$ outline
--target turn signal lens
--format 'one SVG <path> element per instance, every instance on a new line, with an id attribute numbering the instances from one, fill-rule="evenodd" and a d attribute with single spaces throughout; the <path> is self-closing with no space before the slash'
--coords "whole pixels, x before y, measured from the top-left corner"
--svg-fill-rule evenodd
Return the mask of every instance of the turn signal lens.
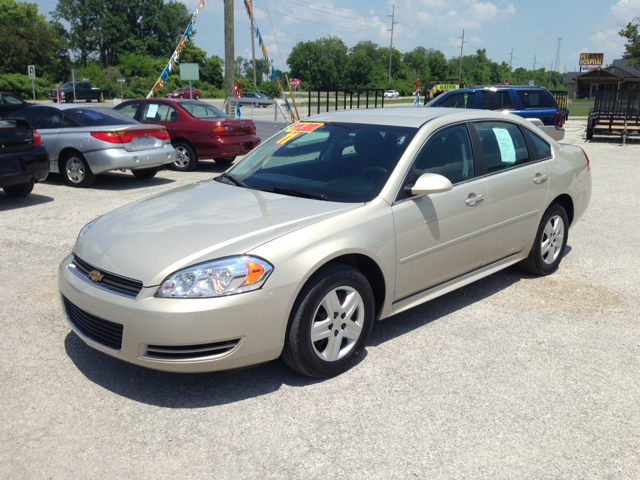
<path id="1" fill-rule="evenodd" d="M 218 126 L 211 131 L 212 134 L 218 136 L 228 136 L 233 135 L 234 129 L 233 127 L 225 126 Z"/>
<path id="2" fill-rule="evenodd" d="M 248 271 L 247 277 L 243 284 L 244 285 L 252 285 L 256 283 L 260 279 L 264 273 L 264 267 L 258 263 L 252 262 L 245 263 Z"/>
<path id="3" fill-rule="evenodd" d="M 41 136 L 37 130 L 33 130 L 33 146 L 42 145 L 42 140 Z"/>

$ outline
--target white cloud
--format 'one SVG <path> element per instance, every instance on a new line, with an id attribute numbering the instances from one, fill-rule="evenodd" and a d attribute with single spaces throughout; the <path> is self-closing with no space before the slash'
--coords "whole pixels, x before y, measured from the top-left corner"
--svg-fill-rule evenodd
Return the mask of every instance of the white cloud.
<path id="1" fill-rule="evenodd" d="M 457 10 L 451 9 L 451 2 L 442 0 L 421 0 L 418 7 L 413 13 L 422 22 L 434 22 L 431 24 L 436 24 L 442 29 L 454 30 L 467 29 L 474 29 L 481 28 L 483 23 L 500 20 L 507 17 L 515 14 L 516 10 L 513 4 L 508 4 L 506 8 L 500 8 L 496 4 L 489 2 L 482 2 L 475 0 L 464 0 L 456 3 Z"/>
<path id="2" fill-rule="evenodd" d="M 611 7 L 612 14 L 616 16 L 616 18 L 626 24 L 635 18 L 640 17 L 640 0 L 619 0 L 616 4 Z"/>

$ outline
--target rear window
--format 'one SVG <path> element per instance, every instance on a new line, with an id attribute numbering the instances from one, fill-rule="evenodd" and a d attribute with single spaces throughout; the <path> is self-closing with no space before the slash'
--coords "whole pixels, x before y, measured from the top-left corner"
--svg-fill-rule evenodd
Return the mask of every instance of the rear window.
<path id="1" fill-rule="evenodd" d="M 205 103 L 201 102 L 182 102 L 178 104 L 193 117 L 199 119 L 215 118 L 228 117 L 228 115 L 216 108 Z"/>
<path id="2" fill-rule="evenodd" d="M 79 107 L 77 108 L 66 109 L 64 112 L 82 125 L 91 127 L 94 126 L 102 126 L 125 125 L 139 124 L 140 123 L 123 114 L 114 110 L 102 107 L 94 108 L 83 108 Z"/>
<path id="3" fill-rule="evenodd" d="M 517 89 L 516 92 L 525 109 L 557 109 L 558 107 L 556 100 L 553 97 L 548 91 L 540 89 Z"/>

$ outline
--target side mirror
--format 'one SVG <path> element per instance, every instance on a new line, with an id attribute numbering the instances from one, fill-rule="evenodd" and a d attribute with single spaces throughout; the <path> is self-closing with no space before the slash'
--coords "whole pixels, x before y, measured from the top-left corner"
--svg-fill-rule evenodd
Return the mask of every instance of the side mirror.
<path id="1" fill-rule="evenodd" d="M 453 187 L 452 183 L 445 177 L 441 175 L 432 173 L 426 173 L 421 175 L 411 189 L 412 195 L 426 195 L 450 191 Z"/>

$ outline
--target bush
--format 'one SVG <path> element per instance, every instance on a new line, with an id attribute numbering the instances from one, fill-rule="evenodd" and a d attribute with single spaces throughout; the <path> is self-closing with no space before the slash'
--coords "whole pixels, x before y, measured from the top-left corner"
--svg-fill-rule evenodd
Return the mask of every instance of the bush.
<path id="1" fill-rule="evenodd" d="M 271 81 L 262 82 L 258 88 L 257 91 L 269 97 L 276 98 L 280 98 L 280 93 L 275 82 Z"/>
<path id="2" fill-rule="evenodd" d="M 23 99 L 28 101 L 32 101 L 33 97 L 32 83 L 29 79 L 27 75 L 17 74 L 2 74 L 0 77 L 0 91 L 11 93 L 18 96 Z M 50 89 L 56 87 L 50 79 L 44 77 L 35 79 L 35 88 L 36 98 L 39 100 L 43 100 L 48 99 L 48 94 Z"/>

